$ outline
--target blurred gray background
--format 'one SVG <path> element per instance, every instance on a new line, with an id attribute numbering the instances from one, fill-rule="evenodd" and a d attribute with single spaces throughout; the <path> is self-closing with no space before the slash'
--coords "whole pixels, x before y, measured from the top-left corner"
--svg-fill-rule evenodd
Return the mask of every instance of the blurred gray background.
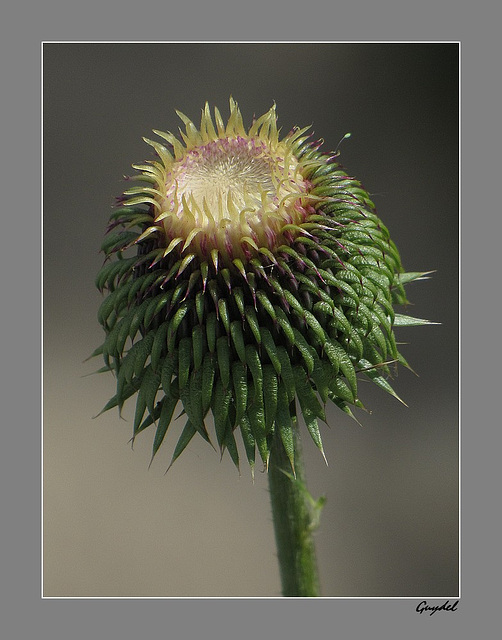
<path id="1" fill-rule="evenodd" d="M 93 281 L 103 261 L 98 251 L 113 201 L 126 188 L 121 176 L 132 173 L 131 164 L 152 157 L 141 136 L 151 136 L 151 129 L 178 131 L 177 108 L 197 122 L 206 99 L 227 115 L 229 94 L 239 102 L 246 125 L 276 102 L 284 134 L 294 125 L 312 125 L 316 136 L 324 138 L 326 151 L 334 149 L 345 132 L 353 135 L 341 145 L 341 163 L 362 181 L 400 250 L 406 270 L 437 270 L 432 279 L 409 286 L 410 314 L 435 320 L 442 325 L 399 330 L 398 341 L 409 343 L 401 349 L 419 377 L 402 368 L 394 386 L 409 408 L 364 382 L 360 394 L 371 415 L 358 412 L 363 428 L 333 409 L 328 412 L 331 427 L 322 429 L 328 468 L 308 437 L 303 439 L 310 493 L 328 496 L 316 539 L 323 596 L 358 597 L 440 597 L 458 594 L 458 46 L 454 44 L 45 44 L 44 49 L 44 578 L 44 595 L 54 597 L 265 597 L 281 595 L 266 476 L 258 471 L 254 485 L 243 461 L 240 477 L 227 456 L 222 460 L 203 440 L 197 438 L 165 476 L 180 425 L 175 425 L 149 470 L 153 431 L 148 430 L 130 447 L 132 404 L 121 421 L 115 411 L 92 420 L 115 390 L 111 375 L 82 377 L 101 366 L 101 361 L 83 362 L 104 337 L 95 317 L 101 300 Z"/>

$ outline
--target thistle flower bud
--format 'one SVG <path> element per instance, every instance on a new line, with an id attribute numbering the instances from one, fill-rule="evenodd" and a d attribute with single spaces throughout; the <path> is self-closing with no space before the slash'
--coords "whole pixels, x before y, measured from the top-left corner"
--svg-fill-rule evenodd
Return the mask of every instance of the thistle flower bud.
<path id="1" fill-rule="evenodd" d="M 178 113 L 185 126 L 180 140 L 170 133 L 154 131 L 163 143 L 144 139 L 156 151 L 156 158 L 134 166 L 140 186 L 126 190 L 112 216 L 102 250 L 107 258 L 95 281 L 99 290 L 108 292 L 97 314 L 107 336 L 95 355 L 103 354 L 106 370 L 116 373 L 117 392 L 102 411 L 122 405 L 137 393 L 133 437 L 154 424 L 153 460 L 180 403 L 187 420 L 172 456 L 171 465 L 197 433 L 210 443 L 215 438 L 221 454 L 226 450 L 238 467 L 239 455 L 235 434 L 240 432 L 248 462 L 254 469 L 256 451 L 267 468 L 273 434 L 280 436 L 294 472 L 295 450 L 291 421 L 298 408 L 316 445 L 323 452 L 319 421 L 325 421 L 325 406 L 329 401 L 354 418 L 351 407 L 360 407 L 357 374 L 361 374 L 395 396 L 388 380 L 390 362 L 405 362 L 396 346 L 393 326 L 426 322 L 394 313 L 394 304 L 407 302 L 402 285 L 425 274 L 404 274 L 398 252 L 363 186 L 341 168 L 335 154 L 324 153 L 304 129 L 296 128 L 280 139 L 274 106 L 246 130 L 237 103 L 230 98 L 230 117 L 225 125 L 217 108 L 213 119 L 206 103 L 199 128 L 182 113 Z M 210 435 L 205 422 L 208 413 L 214 417 L 214 436 Z"/>

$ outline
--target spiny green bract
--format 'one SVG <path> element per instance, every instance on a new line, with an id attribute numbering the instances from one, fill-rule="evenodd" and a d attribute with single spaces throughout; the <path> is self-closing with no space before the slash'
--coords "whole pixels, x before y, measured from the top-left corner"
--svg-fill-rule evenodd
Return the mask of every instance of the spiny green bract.
<path id="1" fill-rule="evenodd" d="M 403 284 L 423 277 L 425 273 L 403 273 L 399 254 L 362 185 L 343 170 L 333 156 L 322 152 L 306 137 L 300 137 L 293 145 L 315 204 L 305 221 L 284 235 L 291 240 L 272 251 L 262 247 L 248 260 L 219 261 L 217 250 L 205 259 L 194 253 L 183 255 L 179 241 L 168 252 L 160 240 L 144 234 L 156 215 L 152 203 L 121 206 L 113 212 L 102 250 L 107 258 L 95 281 L 99 290 L 108 292 L 97 315 L 107 335 L 103 345 L 92 355 L 103 354 L 106 371 L 114 372 L 117 382 L 116 394 L 103 409 L 120 408 L 129 397 L 137 395 L 132 437 L 151 425 L 155 426 L 152 460 L 161 445 L 172 419 L 181 408 L 187 419 L 172 456 L 171 465 L 197 433 L 210 443 L 215 439 L 221 453 L 227 450 L 236 466 L 240 461 L 235 435 L 239 430 L 248 463 L 254 468 L 256 451 L 267 468 L 273 434 L 279 434 L 294 470 L 292 423 L 299 411 L 315 444 L 323 452 L 319 421 L 325 421 L 325 405 L 330 401 L 354 418 L 350 406 L 363 407 L 358 395 L 358 375 L 364 376 L 395 396 L 388 380 L 390 363 L 406 363 L 397 350 L 393 327 L 426 323 L 394 312 L 394 305 L 406 303 Z M 210 435 L 205 420 L 209 413 L 214 417 L 214 435 Z M 136 244 L 135 255 L 126 254 Z"/>

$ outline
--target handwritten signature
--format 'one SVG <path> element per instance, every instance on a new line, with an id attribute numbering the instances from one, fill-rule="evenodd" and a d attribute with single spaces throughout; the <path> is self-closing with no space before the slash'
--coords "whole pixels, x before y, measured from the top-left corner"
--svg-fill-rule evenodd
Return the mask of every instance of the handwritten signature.
<path id="1" fill-rule="evenodd" d="M 433 606 L 428 605 L 426 600 L 423 600 L 417 605 L 416 610 L 419 614 L 421 614 L 428 611 L 430 616 L 439 611 L 456 611 L 459 603 L 459 599 L 452 604 L 451 605 L 449 599 L 441 605 Z"/>

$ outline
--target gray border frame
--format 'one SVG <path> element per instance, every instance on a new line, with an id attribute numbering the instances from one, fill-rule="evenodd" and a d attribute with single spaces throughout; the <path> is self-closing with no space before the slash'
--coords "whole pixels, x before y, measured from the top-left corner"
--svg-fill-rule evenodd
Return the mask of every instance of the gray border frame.
<path id="1" fill-rule="evenodd" d="M 6 638 L 134 638 L 162 634 L 177 638 L 206 636 L 243 638 L 265 632 L 267 636 L 298 638 L 307 636 L 352 638 L 369 637 L 406 638 L 491 636 L 480 629 L 494 625 L 498 602 L 495 544 L 499 531 L 493 515 L 482 507 L 494 503 L 498 490 L 497 477 L 500 434 L 497 421 L 491 419 L 489 401 L 498 393 L 497 376 L 487 378 L 486 363 L 498 361 L 488 353 L 479 361 L 485 348 L 480 336 L 486 336 L 496 318 L 495 302 L 481 297 L 498 271 L 484 264 L 484 256 L 497 256 L 495 207 L 490 198 L 490 179 L 498 178 L 498 162 L 482 166 L 481 159 L 495 152 L 495 110 L 499 104 L 492 79 L 497 77 L 497 10 L 487 4 L 483 12 L 477 4 L 469 17 L 464 6 L 460 25 L 450 2 L 392 12 L 393 2 L 384 11 L 374 3 L 361 14 L 361 7 L 319 8 L 314 25 L 312 4 L 288 13 L 285 20 L 277 21 L 281 7 L 254 3 L 241 17 L 229 1 L 198 8 L 201 32 L 193 34 L 194 13 L 190 2 L 174 7 L 153 7 L 136 18 L 133 8 L 98 4 L 67 8 L 52 2 L 20 3 L 5 10 L 1 41 L 2 79 L 8 84 L 2 128 L 7 154 L 3 154 L 1 175 L 10 188 L 2 238 L 2 291 L 9 307 L 2 334 L 2 389 L 4 428 L 1 469 L 3 527 L 1 595 L 2 625 Z M 462 405 L 462 475 L 463 529 L 462 598 L 457 612 L 424 617 L 415 612 L 416 603 L 405 600 L 371 600 L 303 601 L 294 605 L 287 601 L 231 602 L 209 601 L 170 601 L 162 603 L 80 602 L 41 601 L 39 591 L 40 543 L 39 539 L 40 475 L 40 246 L 39 189 L 35 178 L 27 190 L 26 175 L 39 176 L 39 55 L 40 42 L 60 39 L 89 40 L 139 38 L 167 40 L 180 37 L 180 13 L 189 18 L 184 36 L 192 40 L 210 33 L 213 40 L 229 38 L 222 15 L 232 6 L 231 15 L 250 28 L 232 31 L 233 36 L 243 40 L 304 40 L 313 36 L 330 41 L 347 41 L 347 36 L 372 37 L 380 25 L 379 41 L 395 41 L 397 36 L 424 41 L 462 41 L 463 78 L 462 91 L 463 148 L 470 152 L 463 166 L 476 190 L 464 189 L 462 235 L 464 251 L 462 278 L 462 356 L 463 360 L 462 389 L 469 401 Z M 160 25 L 157 18 L 164 13 L 171 28 Z M 345 27 L 337 32 L 336 23 Z"/>

